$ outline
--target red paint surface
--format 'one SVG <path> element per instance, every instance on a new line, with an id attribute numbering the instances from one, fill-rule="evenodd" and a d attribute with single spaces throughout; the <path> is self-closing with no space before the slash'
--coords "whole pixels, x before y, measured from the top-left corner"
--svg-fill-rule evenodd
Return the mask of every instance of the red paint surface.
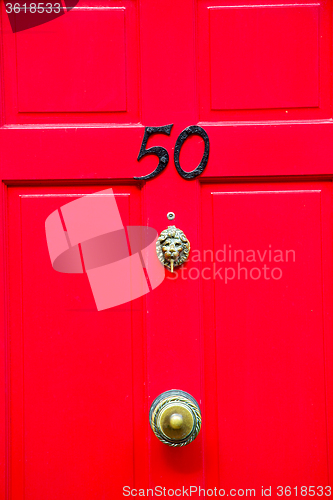
<path id="1" fill-rule="evenodd" d="M 240 4 L 204 0 L 175 2 L 123 0 L 94 3 L 80 0 L 81 11 L 75 9 L 53 22 L 13 35 L 2 3 L 2 35 L 0 161 L 2 185 L 1 274 L 5 285 L 2 303 L 1 386 L 1 498 L 35 500 L 123 498 L 122 487 L 190 487 L 256 488 L 259 497 L 261 486 L 328 485 L 332 454 L 332 212 L 333 132 L 331 105 L 331 2 L 327 0 L 314 4 L 298 2 L 279 8 L 289 30 L 285 37 L 270 5 L 235 8 Z M 205 275 L 214 272 L 214 262 L 188 262 L 177 280 L 168 280 L 141 299 L 97 313 L 86 274 L 59 274 L 52 269 L 44 231 L 46 217 L 75 197 L 110 187 L 114 190 L 124 226 L 145 224 L 160 231 L 168 225 L 167 212 L 176 212 L 175 224 L 183 230 L 191 242 L 191 252 L 227 248 L 264 250 L 271 247 L 295 251 L 295 262 L 281 262 L 282 280 L 231 280 L 187 279 L 206 268 Z M 188 391 L 199 401 L 203 415 L 203 429 L 194 443 L 182 449 L 166 448 L 151 432 L 148 421 L 149 405 L 158 394 L 173 387 Z M 172 152 L 178 135 L 186 126 L 200 123 L 210 136 L 211 152 L 208 165 L 201 178 L 187 182 L 176 173 Z M 170 136 L 158 135 L 149 138 L 148 146 L 161 145 L 169 150 L 170 164 L 160 176 L 145 183 L 132 180 L 155 169 L 157 159 L 151 156 L 136 162 L 145 127 L 175 123 Z M 182 148 L 181 165 L 189 171 L 197 166 L 203 148 L 201 139 L 193 138 Z M 112 53 L 107 31 L 113 24 L 116 52 Z M 45 30 L 45 45 L 37 43 Z M 115 94 L 108 90 L 113 77 Z M 38 72 L 38 60 L 47 62 Z M 244 53 L 242 34 L 248 38 Z M 86 7 L 96 7 L 91 16 Z M 249 273 L 253 263 L 244 264 Z"/>
<path id="2" fill-rule="evenodd" d="M 253 6 L 209 8 L 211 71 L 211 110 L 238 109 L 303 108 L 318 107 L 319 103 L 319 46 L 319 5 L 311 6 Z"/>

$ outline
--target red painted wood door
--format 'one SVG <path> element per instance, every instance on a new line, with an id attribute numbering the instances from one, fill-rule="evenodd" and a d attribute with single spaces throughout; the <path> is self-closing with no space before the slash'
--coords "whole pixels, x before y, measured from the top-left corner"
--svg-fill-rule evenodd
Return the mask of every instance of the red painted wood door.
<path id="1" fill-rule="evenodd" d="M 3 282 L 1 356 L 1 497 L 11 499 L 120 499 L 128 494 L 148 496 L 147 487 L 156 494 L 199 497 L 199 486 L 214 496 L 262 496 L 262 487 L 274 497 L 329 496 L 332 437 L 332 183 L 333 171 L 331 2 L 241 2 L 221 0 L 186 0 L 166 3 L 159 0 L 80 0 L 77 6 L 66 13 L 69 2 L 61 2 L 65 14 L 45 24 L 14 33 L 1 1 L 1 105 L 0 155 L 2 210 L 1 274 Z M 113 308 L 97 312 L 86 274 L 59 274 L 51 266 L 45 235 L 45 220 L 52 212 L 73 199 L 112 187 L 124 225 L 148 225 L 160 231 L 168 225 L 167 212 L 176 212 L 175 224 L 184 231 L 192 244 L 189 262 L 147 295 Z M 202 431 L 194 442 L 185 448 L 169 448 L 158 441 L 149 428 L 148 414 L 152 400 L 163 391 L 176 388 L 190 392 L 199 402 L 203 417 Z M 175 169 L 173 151 L 178 135 L 189 125 L 201 125 L 209 136 L 211 149 L 207 168 L 196 179 L 184 180 Z M 167 148 L 171 160 L 163 173 L 148 181 L 133 179 L 153 172 L 158 160 L 152 155 L 137 161 L 146 126 L 160 126 L 173 123 L 171 134 L 150 136 L 147 147 L 160 146 Z M 184 142 L 179 161 L 185 172 L 195 169 L 203 153 L 203 141 L 195 135 Z"/>

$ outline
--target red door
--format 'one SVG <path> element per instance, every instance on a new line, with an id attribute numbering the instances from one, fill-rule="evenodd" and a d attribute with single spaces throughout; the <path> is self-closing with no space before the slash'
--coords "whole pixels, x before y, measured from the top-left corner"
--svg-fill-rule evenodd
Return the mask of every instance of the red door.
<path id="1" fill-rule="evenodd" d="M 330 496 L 333 404 L 332 369 L 332 153 L 331 2 L 241 2 L 221 0 L 184 0 L 180 2 L 125 0 L 80 0 L 75 8 L 66 10 L 70 2 L 60 2 L 64 14 L 46 23 L 13 33 L 3 0 L 1 4 L 1 111 L 2 247 L 3 297 L 1 451 L 1 496 L 12 500 L 115 499 L 134 496 L 269 496 L 273 497 Z M 45 221 L 54 211 L 77 199 L 112 187 L 123 226 L 147 225 L 160 232 L 168 226 L 167 212 L 175 212 L 175 225 L 184 231 L 191 244 L 190 260 L 148 293 L 132 301 L 98 311 L 86 273 L 57 273 L 52 267 L 45 234 Z M 163 390 L 182 389 L 196 398 L 202 411 L 202 430 L 193 443 L 181 448 L 170 448 L 158 440 L 149 427 L 149 410 L 152 402 Z M 187 180 L 175 169 L 174 148 L 181 131 L 192 125 L 201 126 L 210 138 L 209 162 L 201 174 Z M 147 147 L 159 146 L 168 150 L 169 163 L 161 173 L 148 180 L 136 178 L 153 172 L 158 162 L 156 155 L 146 155 L 137 162 L 146 127 L 159 127 L 172 124 L 170 136 L 162 133 L 149 136 Z M 196 134 L 184 141 L 178 162 L 185 172 L 194 171 L 204 153 L 204 141 Z"/>

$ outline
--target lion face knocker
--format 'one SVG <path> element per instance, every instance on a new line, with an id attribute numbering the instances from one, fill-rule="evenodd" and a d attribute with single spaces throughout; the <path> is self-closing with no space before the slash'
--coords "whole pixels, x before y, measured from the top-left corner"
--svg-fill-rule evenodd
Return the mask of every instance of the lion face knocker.
<path id="1" fill-rule="evenodd" d="M 183 231 L 173 226 L 169 226 L 168 229 L 163 230 L 160 235 L 156 244 L 157 255 L 161 263 L 165 266 L 172 272 L 175 267 L 179 266 L 187 260 L 190 252 L 190 243 L 183 232 Z"/>

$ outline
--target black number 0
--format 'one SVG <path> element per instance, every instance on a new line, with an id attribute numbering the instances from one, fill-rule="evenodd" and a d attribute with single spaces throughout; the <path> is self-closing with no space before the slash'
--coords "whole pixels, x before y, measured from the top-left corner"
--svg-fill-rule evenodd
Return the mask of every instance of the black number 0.
<path id="1" fill-rule="evenodd" d="M 210 146 L 208 135 L 202 127 L 193 125 L 188 127 L 184 130 L 180 134 L 176 142 L 174 153 L 174 161 L 176 168 L 178 172 L 184 179 L 189 180 L 194 178 L 198 176 L 203 172 L 207 165 L 208 161 Z M 179 162 L 180 151 L 185 141 L 190 135 L 197 135 L 201 137 L 204 141 L 205 147 L 203 156 L 199 164 L 193 171 L 187 172 L 182 169 Z"/>
<path id="2" fill-rule="evenodd" d="M 181 177 L 187 180 L 190 180 L 202 174 L 207 165 L 208 161 L 210 146 L 208 135 L 202 127 L 193 125 L 188 127 L 181 132 L 176 142 L 174 153 L 174 161 L 177 171 Z M 164 126 L 158 127 L 146 127 L 139 154 L 137 158 L 138 162 L 143 156 L 155 154 L 159 158 L 159 162 L 156 168 L 152 173 L 139 177 L 134 177 L 134 179 L 147 180 L 154 178 L 165 169 L 169 161 L 169 154 L 165 148 L 158 146 L 145 149 L 150 135 L 161 133 L 166 135 L 170 135 L 173 124 Z M 180 165 L 179 158 L 181 149 L 186 139 L 191 135 L 198 135 L 204 140 L 205 147 L 203 156 L 198 166 L 193 170 L 189 172 L 184 171 Z"/>

